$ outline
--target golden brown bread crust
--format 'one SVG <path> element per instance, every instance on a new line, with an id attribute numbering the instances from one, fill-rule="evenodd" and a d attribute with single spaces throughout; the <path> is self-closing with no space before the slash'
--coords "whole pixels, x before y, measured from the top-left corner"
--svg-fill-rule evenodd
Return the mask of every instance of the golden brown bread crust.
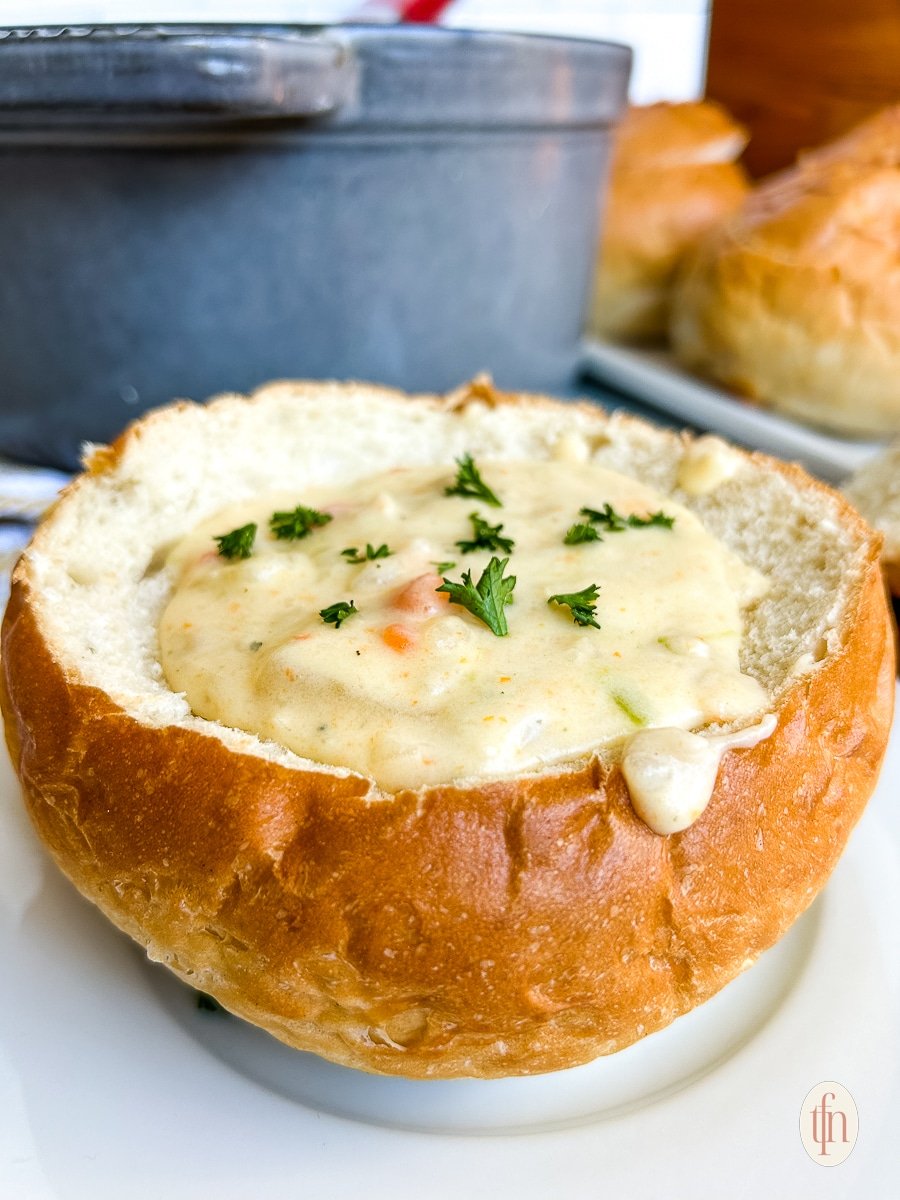
<path id="1" fill-rule="evenodd" d="M 616 152 L 626 170 L 646 166 L 660 168 L 696 165 L 705 162 L 727 162 L 739 157 L 747 142 L 747 131 L 721 105 L 709 100 L 676 103 L 664 102 L 629 108 L 617 127 L 615 137 Z"/>
<path id="2" fill-rule="evenodd" d="M 820 167 L 849 160 L 871 165 L 894 166 L 900 165 L 900 105 L 893 105 L 875 112 L 843 135 L 825 145 L 803 151 L 798 156 L 798 160 L 803 166 Z"/>
<path id="3" fill-rule="evenodd" d="M 590 319 L 591 331 L 614 338 L 649 339 L 666 334 L 670 293 L 677 266 L 703 233 L 739 207 L 749 188 L 745 172 L 733 161 L 746 144 L 746 133 L 718 105 L 708 102 L 660 104 L 630 109 L 617 128 Z"/>
<path id="4" fill-rule="evenodd" d="M 681 834 L 659 838 L 634 816 L 619 768 L 597 759 L 577 769 L 467 787 L 443 786 L 373 801 L 363 778 L 288 769 L 191 729 L 142 725 L 100 691 L 69 678 L 44 636 L 27 568 L 18 570 L 3 627 L 2 707 L 11 751 L 35 826 L 63 869 L 111 919 L 192 983 L 291 1044 L 365 1070 L 419 1077 L 498 1076 L 560 1069 L 620 1049 L 710 997 L 785 931 L 827 879 L 875 783 L 892 714 L 894 662 L 876 540 L 869 537 L 863 578 L 841 620 L 841 651 L 790 688 L 778 706 L 778 730 L 754 748 L 726 754 L 712 802 L 697 823 Z M 107 471 L 122 451 L 122 442 L 94 468 Z M 812 488 L 797 468 L 771 465 Z M 865 530 L 848 506 L 845 519 Z"/>
<path id="5" fill-rule="evenodd" d="M 674 292 L 669 333 L 676 355 L 689 368 L 715 378 L 744 395 L 830 429 L 852 434 L 885 434 L 900 428 L 900 108 L 877 115 L 839 142 L 802 157 L 795 168 L 773 177 L 756 188 L 737 212 L 707 234 L 685 262 Z"/>

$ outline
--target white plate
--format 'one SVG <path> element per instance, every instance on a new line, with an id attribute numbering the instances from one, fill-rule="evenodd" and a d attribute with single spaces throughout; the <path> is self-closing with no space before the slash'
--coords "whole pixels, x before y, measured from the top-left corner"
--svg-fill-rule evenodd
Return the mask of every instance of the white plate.
<path id="1" fill-rule="evenodd" d="M 883 448 L 883 442 L 845 438 L 814 429 L 790 418 L 741 400 L 731 393 L 693 376 L 678 366 L 671 354 L 661 348 L 635 348 L 588 339 L 583 342 L 582 368 L 594 378 L 634 396 L 646 404 L 679 421 L 719 433 L 748 447 L 800 462 L 813 473 L 830 482 L 838 482 Z"/>
<path id="2" fill-rule="evenodd" d="M 880 786 L 825 894 L 780 945 L 710 1003 L 622 1054 L 570 1072 L 524 1080 L 421 1083 L 362 1076 L 295 1053 L 228 1016 L 200 1012 L 191 993 L 144 959 L 64 882 L 35 841 L 20 806 L 17 787 L 5 761 L 0 768 L 0 1193 L 3 1200 L 257 1200 L 261 1197 L 388 1200 L 533 1200 L 755 1197 L 855 1197 L 883 1200 L 900 1196 L 900 1169 L 895 1132 L 900 1103 L 900 961 L 896 923 L 900 907 L 900 735 L 894 737 Z M 859 1142 L 845 1163 L 825 1170 L 808 1159 L 799 1136 L 800 1107 L 811 1087 L 834 1079 L 850 1090 L 860 1114 Z"/>

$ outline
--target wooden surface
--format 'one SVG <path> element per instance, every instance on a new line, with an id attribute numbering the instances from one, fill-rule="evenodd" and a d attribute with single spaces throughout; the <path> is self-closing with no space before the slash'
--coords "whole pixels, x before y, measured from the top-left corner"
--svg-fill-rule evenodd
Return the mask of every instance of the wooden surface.
<path id="1" fill-rule="evenodd" d="M 724 104 L 751 130 L 751 140 L 744 161 L 755 176 L 792 163 L 798 149 L 816 145 L 845 131 L 863 117 L 886 104 L 900 102 L 900 0 L 712 0 L 707 93 Z"/>

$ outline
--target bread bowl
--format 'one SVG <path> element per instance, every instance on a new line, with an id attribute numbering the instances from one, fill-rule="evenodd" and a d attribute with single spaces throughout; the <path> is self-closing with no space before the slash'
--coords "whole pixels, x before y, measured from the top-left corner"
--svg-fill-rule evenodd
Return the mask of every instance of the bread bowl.
<path id="1" fill-rule="evenodd" d="M 676 355 L 687 368 L 721 381 L 744 396 L 819 426 L 848 435 L 892 434 L 900 430 L 900 268 L 900 108 L 881 112 L 835 144 L 802 156 L 796 166 L 762 182 L 725 221 L 708 232 L 684 262 L 674 289 L 669 335 Z"/>
<path id="2" fill-rule="evenodd" d="M 745 172 L 736 161 L 747 142 L 746 131 L 713 101 L 700 101 L 631 107 L 616 128 L 608 191 L 605 198 L 602 242 L 599 249 L 589 323 L 591 331 L 604 337 L 629 340 L 660 338 L 666 336 L 671 289 L 679 262 L 707 230 L 739 207 L 750 187 Z"/>
<path id="3" fill-rule="evenodd" d="M 874 785 L 891 721 L 894 649 L 878 567 L 879 539 L 838 495 L 792 467 L 585 405 L 498 393 L 478 382 L 447 397 L 410 397 L 368 385 L 283 384 L 201 405 L 182 404 L 150 414 L 110 447 L 99 447 L 39 530 L 16 569 L 3 629 L 2 702 L 10 751 L 37 831 L 74 884 L 118 925 L 180 976 L 289 1044 L 363 1070 L 416 1077 L 501 1076 L 556 1070 L 617 1051 L 714 995 L 779 937 L 821 889 Z M 651 620 L 671 589 L 653 559 L 669 562 L 668 538 L 696 537 L 722 549 L 692 582 L 711 603 L 743 561 L 769 581 L 739 630 L 720 631 L 749 677 L 740 718 L 710 722 L 695 741 L 718 745 L 708 804 L 679 833 L 659 834 L 638 815 L 622 765 L 642 730 L 510 769 L 491 769 L 490 748 L 466 776 L 384 788 L 359 771 L 305 758 L 251 732 L 197 716 L 165 680 L 158 632 L 181 589 L 214 574 L 233 593 L 279 566 L 279 540 L 258 530 L 259 560 L 221 559 L 222 509 L 286 489 L 306 504 L 333 489 L 338 499 L 304 544 L 359 573 L 379 566 L 377 554 L 343 555 L 342 503 L 386 465 L 402 480 L 422 470 L 429 504 L 448 504 L 466 535 L 471 495 L 450 494 L 469 453 L 501 493 L 525 463 L 538 511 L 553 504 L 538 485 L 555 464 L 575 480 L 594 468 L 652 504 L 600 538 L 554 551 L 581 585 L 608 560 L 620 565 L 599 580 L 598 624 L 617 630 L 616 577 L 630 564 L 663 580 L 634 626 L 655 655 L 690 656 L 695 645 L 663 647 Z M 547 638 L 575 633 L 575 660 L 557 675 L 574 688 L 586 671 L 578 655 L 607 636 L 548 595 L 529 565 L 520 576 L 502 640 L 466 610 L 452 610 L 473 650 L 469 678 L 480 679 L 497 648 L 513 654 L 531 613 L 542 613 Z M 304 608 L 303 629 L 352 650 L 368 621 L 364 600 L 342 626 Z M 528 523 L 498 508 L 483 508 L 519 541 L 507 558 L 527 564 Z M 373 657 L 355 710 L 361 722 L 376 703 L 365 690 L 379 671 Z M 248 657 L 259 652 L 258 636 L 239 619 Z M 207 554 L 178 555 L 199 536 Z M 559 544 L 569 516 L 553 513 Z"/>
<path id="4" fill-rule="evenodd" d="M 900 442 L 895 442 L 857 470 L 843 486 L 844 492 L 863 515 L 883 536 L 882 563 L 888 584 L 893 594 L 900 597 Z"/>

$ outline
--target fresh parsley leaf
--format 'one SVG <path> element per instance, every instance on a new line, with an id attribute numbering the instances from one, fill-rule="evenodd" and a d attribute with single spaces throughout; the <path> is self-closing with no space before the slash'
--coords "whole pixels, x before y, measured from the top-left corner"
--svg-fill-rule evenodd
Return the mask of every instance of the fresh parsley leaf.
<path id="1" fill-rule="evenodd" d="M 358 614 L 354 600 L 337 602 L 321 610 L 319 614 L 324 623 L 333 624 L 337 630 L 341 624 L 353 615 Z"/>
<path id="2" fill-rule="evenodd" d="M 437 572 L 442 576 L 451 570 L 455 569 L 456 563 L 452 561 L 448 561 L 444 562 L 433 562 Z"/>
<path id="3" fill-rule="evenodd" d="M 357 547 L 350 547 L 341 551 L 342 556 L 346 558 L 350 563 L 358 563 L 385 558 L 389 556 L 393 553 L 386 544 L 382 544 L 375 549 L 371 543 L 367 543 L 364 554 L 361 554 Z"/>
<path id="4" fill-rule="evenodd" d="M 470 553 L 478 550 L 499 551 L 508 555 L 514 550 L 514 540 L 500 535 L 504 524 L 492 526 L 474 511 L 469 517 L 473 528 L 473 538 L 469 540 L 462 540 L 455 543 L 462 553 Z"/>
<path id="5" fill-rule="evenodd" d="M 304 538 L 315 528 L 326 524 L 332 520 L 332 515 L 299 504 L 294 510 L 274 512 L 270 518 L 269 523 L 270 530 L 277 539 L 296 540 Z"/>
<path id="6" fill-rule="evenodd" d="M 455 495 L 477 498 L 494 507 L 502 507 L 502 502 L 483 480 L 477 467 L 471 455 L 467 453 L 461 458 L 455 460 L 458 466 L 458 471 L 454 484 L 445 488 L 444 495 Z"/>
<path id="7" fill-rule="evenodd" d="M 228 533 L 214 537 L 218 547 L 218 555 L 228 559 L 246 559 L 250 557 L 257 530 L 257 523 L 250 523 L 233 530 Z"/>
<path id="8" fill-rule="evenodd" d="M 628 517 L 628 525 L 634 528 L 641 528 L 655 526 L 671 529 L 674 524 L 675 518 L 667 515 L 661 510 L 660 510 L 645 517 L 641 517 L 637 515 L 633 514 Z"/>
<path id="9" fill-rule="evenodd" d="M 563 605 L 569 607 L 574 623 L 580 626 L 591 626 L 597 629 L 601 628 L 599 624 L 595 619 L 599 590 L 597 584 L 592 584 L 578 592 L 565 594 L 555 594 L 548 598 L 548 604 Z"/>
<path id="10" fill-rule="evenodd" d="M 626 521 L 609 503 L 605 503 L 602 510 L 584 507 L 580 510 L 580 514 L 588 518 L 590 522 L 609 532 L 617 532 L 624 531 L 627 527 Z"/>
<path id="11" fill-rule="evenodd" d="M 580 510 L 580 514 L 587 517 L 589 522 L 609 532 L 620 532 L 629 528 L 643 528 L 651 526 L 656 526 L 671 529 L 674 524 L 675 518 L 667 515 L 661 510 L 644 517 L 634 514 L 624 517 L 615 510 L 610 504 L 606 503 L 601 510 L 584 507 Z"/>
<path id="12" fill-rule="evenodd" d="M 587 523 L 576 523 L 571 526 L 566 533 L 564 539 L 564 544 L 571 545 L 603 540 L 601 535 L 593 524 Z"/>
<path id="13" fill-rule="evenodd" d="M 442 585 L 435 591 L 448 593 L 451 602 L 465 608 L 489 627 L 496 636 L 505 636 L 509 633 L 504 608 L 513 601 L 512 593 L 516 584 L 516 576 L 502 577 L 509 560 L 492 557 L 476 584 L 473 583 L 470 571 L 463 572 L 461 584 L 444 579 Z"/>

